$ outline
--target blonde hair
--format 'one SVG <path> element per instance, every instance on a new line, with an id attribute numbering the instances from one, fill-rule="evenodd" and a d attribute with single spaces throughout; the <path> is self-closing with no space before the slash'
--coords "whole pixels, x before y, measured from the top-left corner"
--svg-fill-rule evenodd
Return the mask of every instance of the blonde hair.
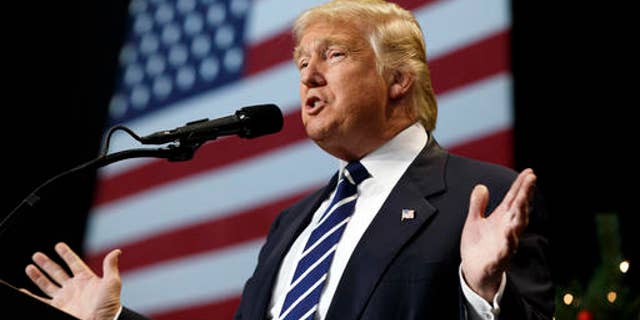
<path id="1" fill-rule="evenodd" d="M 431 82 L 430 74 L 426 60 L 426 49 L 421 28 L 412 13 L 395 4 L 380 0 L 335 0 L 303 12 L 296 20 L 293 26 L 293 32 L 297 46 L 306 29 L 313 24 L 319 21 L 326 23 L 354 23 L 363 30 L 375 53 L 377 62 L 377 69 L 380 74 L 386 74 L 398 71 L 409 72 L 414 78 L 414 83 L 410 92 L 410 101 L 420 122 L 429 132 L 435 129 L 437 114 L 437 104 Z"/>

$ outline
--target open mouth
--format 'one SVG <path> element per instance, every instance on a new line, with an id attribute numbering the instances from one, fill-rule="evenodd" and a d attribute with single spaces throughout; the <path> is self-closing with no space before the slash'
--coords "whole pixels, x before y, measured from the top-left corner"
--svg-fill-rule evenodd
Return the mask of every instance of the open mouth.
<path id="1" fill-rule="evenodd" d="M 319 112 L 326 104 L 325 100 L 324 102 L 320 97 L 314 96 L 310 96 L 312 97 L 307 98 L 305 102 L 305 111 L 310 114 L 315 114 Z"/>

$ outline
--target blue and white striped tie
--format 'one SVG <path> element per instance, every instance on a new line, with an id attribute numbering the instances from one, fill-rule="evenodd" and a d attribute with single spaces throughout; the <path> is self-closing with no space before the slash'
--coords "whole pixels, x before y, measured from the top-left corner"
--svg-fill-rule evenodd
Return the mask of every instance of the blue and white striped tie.
<path id="1" fill-rule="evenodd" d="M 338 243 L 355 207 L 357 196 L 357 185 L 370 176 L 366 169 L 361 163 L 356 161 L 347 165 L 339 182 L 335 195 L 330 204 L 319 220 L 312 232 L 305 246 L 302 256 L 297 265 L 282 308 L 279 316 L 280 320 L 300 320 L 313 319 L 316 312 L 320 296 Z"/>

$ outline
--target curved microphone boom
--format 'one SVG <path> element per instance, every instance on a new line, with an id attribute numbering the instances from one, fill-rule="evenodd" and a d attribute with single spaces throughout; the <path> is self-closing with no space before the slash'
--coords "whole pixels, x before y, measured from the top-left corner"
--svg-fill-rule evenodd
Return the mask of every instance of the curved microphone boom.
<path id="1" fill-rule="evenodd" d="M 253 138 L 280 131 L 283 125 L 283 117 L 279 108 L 274 104 L 259 105 L 244 107 L 234 113 L 234 115 L 210 120 L 208 119 L 203 119 L 187 123 L 186 125 L 170 130 L 159 131 L 146 136 L 140 137 L 140 141 L 144 144 L 162 144 L 177 141 L 184 143 L 202 143 L 208 140 L 213 140 L 220 136 L 229 135 L 237 135 L 243 138 Z"/>

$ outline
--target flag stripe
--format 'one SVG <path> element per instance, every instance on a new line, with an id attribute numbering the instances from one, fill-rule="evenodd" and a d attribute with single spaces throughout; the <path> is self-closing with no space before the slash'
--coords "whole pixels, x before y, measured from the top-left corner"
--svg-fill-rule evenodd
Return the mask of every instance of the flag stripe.
<path id="1" fill-rule="evenodd" d="M 119 266 L 122 273 L 151 264 L 165 261 L 233 245 L 237 243 L 255 240 L 265 236 L 272 222 L 280 211 L 294 203 L 315 188 L 286 197 L 262 206 L 219 219 L 213 219 L 205 222 L 171 230 L 129 243 L 120 247 L 126 254 L 120 260 Z M 92 268 L 96 269 L 101 266 L 102 259 L 108 251 L 102 251 L 88 257 L 87 261 Z"/>
<path id="2" fill-rule="evenodd" d="M 478 138 L 453 147 L 449 149 L 451 153 L 479 160 L 502 165 L 513 168 L 514 164 L 513 149 L 513 129 L 509 127 Z"/>
<path id="3" fill-rule="evenodd" d="M 509 47 L 509 31 L 502 31 L 463 48 L 441 57 L 430 63 L 430 70 L 433 76 L 432 83 L 437 94 L 452 90 L 464 85 L 474 82 L 503 71 L 510 70 Z"/>
<path id="4" fill-rule="evenodd" d="M 250 43 L 254 43 L 259 42 L 263 39 L 271 38 L 272 36 L 290 28 L 292 23 L 298 15 L 308 8 L 322 4 L 327 1 L 321 0 L 289 1 L 274 0 L 259 0 L 254 2 L 246 32 L 246 40 Z"/>
<path id="5" fill-rule="evenodd" d="M 256 264 L 259 251 L 264 238 L 256 241 L 246 242 L 214 252 L 205 252 L 199 255 L 192 255 L 185 258 L 122 274 L 122 300 L 124 305 L 142 313 L 162 313 L 167 312 L 191 305 L 198 305 L 217 300 L 224 300 L 238 296 L 241 292 L 245 282 L 251 275 Z"/>
<path id="6" fill-rule="evenodd" d="M 127 196 L 132 196 L 151 187 L 164 184 L 208 170 L 219 169 L 223 166 L 276 149 L 284 145 L 297 142 L 305 138 L 304 129 L 300 123 L 301 115 L 299 111 L 295 111 L 286 115 L 283 131 L 277 134 L 250 141 L 234 137 L 216 141 L 205 144 L 188 165 L 181 165 L 168 162 L 164 160 L 157 160 L 123 173 L 99 180 L 97 194 L 94 204 L 98 205 Z M 437 94 L 445 94 L 446 92 L 509 69 L 508 52 L 508 32 L 500 32 L 487 38 L 439 58 L 432 63 L 433 83 L 439 83 Z"/>
<path id="7" fill-rule="evenodd" d="M 240 162 L 223 170 L 215 170 L 148 190 L 135 197 L 130 197 L 93 208 L 93 217 L 89 221 L 85 249 L 92 253 L 131 241 L 136 241 L 148 237 L 152 234 L 216 218 L 220 218 L 250 209 L 288 194 L 294 194 L 325 182 L 335 169 L 335 162 L 326 154 L 320 152 L 318 147 L 308 141 L 284 146 L 276 151 Z"/>

